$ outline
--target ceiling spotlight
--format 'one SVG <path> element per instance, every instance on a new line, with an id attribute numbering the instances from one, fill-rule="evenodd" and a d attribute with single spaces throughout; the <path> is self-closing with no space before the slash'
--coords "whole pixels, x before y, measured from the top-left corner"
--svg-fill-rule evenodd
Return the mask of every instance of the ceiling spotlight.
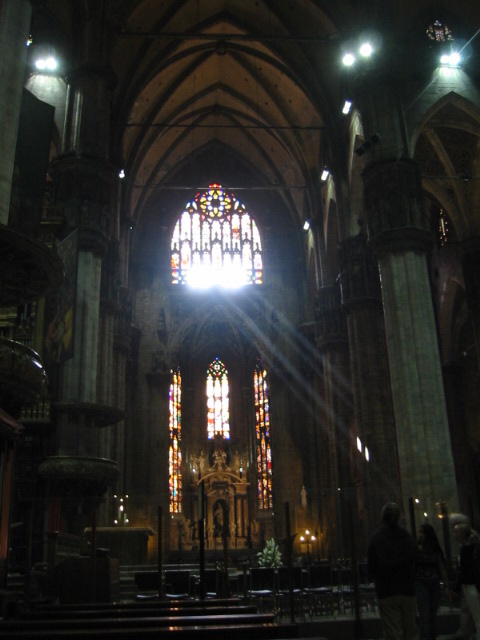
<path id="1" fill-rule="evenodd" d="M 363 57 L 369 57 L 371 56 L 373 52 L 373 48 L 371 44 L 369 42 L 365 42 L 360 46 L 359 51 L 360 55 Z"/>
<path id="2" fill-rule="evenodd" d="M 355 62 L 355 56 L 351 53 L 347 53 L 343 56 L 342 61 L 344 66 L 352 66 Z"/>
<path id="3" fill-rule="evenodd" d="M 344 105 L 342 109 L 342 113 L 346 115 L 350 112 L 352 105 L 352 101 L 346 99 Z"/>

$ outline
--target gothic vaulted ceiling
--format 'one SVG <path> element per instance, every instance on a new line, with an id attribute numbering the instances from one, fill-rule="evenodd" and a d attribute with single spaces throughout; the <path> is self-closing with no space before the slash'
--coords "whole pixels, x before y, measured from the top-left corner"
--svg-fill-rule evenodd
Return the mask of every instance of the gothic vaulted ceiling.
<path id="1" fill-rule="evenodd" d="M 35 23 L 39 31 L 55 39 L 70 65 L 109 63 L 115 77 L 112 104 L 112 160 L 124 168 L 128 178 L 124 201 L 130 217 L 140 219 L 144 212 L 153 209 L 160 200 L 180 203 L 190 197 L 192 189 L 205 186 L 214 176 L 239 192 L 244 188 L 274 194 L 276 208 L 281 205 L 293 221 L 321 208 L 319 170 L 325 161 L 347 164 L 347 158 L 337 157 L 346 138 L 339 113 L 345 96 L 345 77 L 339 61 L 345 44 L 366 32 L 379 34 L 384 48 L 395 45 L 408 62 L 415 53 L 415 43 L 425 38 L 425 28 L 439 12 L 455 23 L 465 39 L 473 34 L 477 11 L 475 2 L 460 0 L 456 4 L 418 0 L 341 0 L 335 3 L 325 0 L 71 0 L 47 0 L 37 6 Z M 97 37 L 85 42 L 81 27 L 89 22 L 98 23 Z M 427 132 L 421 145 L 438 149 L 440 141 Z M 78 59 L 80 41 L 88 59 Z"/>

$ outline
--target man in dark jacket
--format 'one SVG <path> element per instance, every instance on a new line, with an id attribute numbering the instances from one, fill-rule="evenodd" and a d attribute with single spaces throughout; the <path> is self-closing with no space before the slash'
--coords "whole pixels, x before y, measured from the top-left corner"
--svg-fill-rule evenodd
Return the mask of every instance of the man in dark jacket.
<path id="1" fill-rule="evenodd" d="M 414 539 L 405 529 L 399 526 L 400 510 L 396 503 L 388 503 L 382 508 L 381 519 L 381 526 L 371 537 L 368 548 L 368 570 L 370 578 L 375 584 L 376 592 L 379 603 L 379 609 L 385 633 L 385 640 L 419 640 L 416 615 L 415 582 L 415 568 L 416 546 Z"/>

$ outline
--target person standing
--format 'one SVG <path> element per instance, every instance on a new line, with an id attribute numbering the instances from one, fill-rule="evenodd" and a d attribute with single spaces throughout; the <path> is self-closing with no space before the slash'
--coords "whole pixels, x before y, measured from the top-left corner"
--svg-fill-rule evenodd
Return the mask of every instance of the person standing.
<path id="1" fill-rule="evenodd" d="M 457 580 L 456 589 L 461 597 L 461 607 L 459 628 L 453 635 L 443 636 L 444 640 L 469 640 L 475 631 L 475 624 L 463 594 Z M 469 530 L 468 539 L 468 543 L 473 544 L 480 543 L 480 536 L 471 526 L 470 519 L 465 514 L 455 513 L 450 515 L 449 520 L 455 537 L 458 541 L 459 534 L 455 532 L 455 527 L 460 524 L 465 525 L 464 529 Z M 460 544 L 458 555 L 460 554 L 461 545 Z"/>
<path id="2" fill-rule="evenodd" d="M 461 523 L 454 526 L 454 534 L 456 539 L 460 546 L 460 550 L 458 568 L 458 576 L 456 586 L 456 590 L 461 592 L 464 596 L 467 608 L 474 622 L 477 640 L 480 640 L 480 545 L 471 535 L 472 531 L 470 525 L 466 523 Z"/>
<path id="3" fill-rule="evenodd" d="M 447 594 L 450 599 L 450 591 L 448 583 L 444 554 L 440 546 L 438 538 L 432 525 L 424 522 L 419 528 L 417 542 L 417 549 L 415 580 L 416 598 L 419 617 L 420 640 L 436 640 L 436 620 L 441 594 L 441 580 L 444 584 Z"/>
<path id="4" fill-rule="evenodd" d="M 380 616 L 384 628 L 385 640 L 418 640 L 417 615 L 415 593 L 415 572 L 417 548 L 414 539 L 404 528 L 399 525 L 400 511 L 398 504 L 390 502 L 384 505 L 382 509 L 380 526 L 373 534 L 370 539 L 367 553 L 369 578 L 374 582 L 379 605 Z"/>

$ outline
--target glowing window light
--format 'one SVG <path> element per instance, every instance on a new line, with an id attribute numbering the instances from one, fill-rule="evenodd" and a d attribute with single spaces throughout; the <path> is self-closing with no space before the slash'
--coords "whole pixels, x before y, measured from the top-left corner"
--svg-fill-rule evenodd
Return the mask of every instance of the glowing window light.
<path id="1" fill-rule="evenodd" d="M 207 372 L 207 383 L 206 387 L 207 403 L 207 435 L 209 440 L 213 439 L 215 435 L 220 435 L 225 439 L 230 439 L 229 404 L 229 393 L 228 372 L 223 362 L 218 357 L 210 363 Z"/>
<path id="2" fill-rule="evenodd" d="M 263 268 L 262 245 L 259 232 L 255 222 L 242 203 L 231 194 L 226 194 L 218 184 L 212 184 L 206 193 L 197 193 L 194 200 L 188 204 L 175 225 L 171 243 L 171 261 L 172 283 L 187 285 L 196 288 L 208 288 L 215 286 L 226 288 L 238 288 L 246 285 L 263 283 Z"/>
<path id="3" fill-rule="evenodd" d="M 449 41 L 453 41 L 454 39 L 450 29 L 447 25 L 443 25 L 440 20 L 436 19 L 426 30 L 426 34 L 429 39 L 434 41 L 438 43 L 443 43 Z"/>
<path id="4" fill-rule="evenodd" d="M 169 479 L 169 509 L 170 513 L 181 513 L 182 509 L 182 473 L 181 466 L 182 462 L 181 431 L 181 377 L 180 370 L 178 369 L 172 373 L 172 379 L 169 392 L 169 461 L 168 465 Z"/>
<path id="5" fill-rule="evenodd" d="M 257 505 L 260 510 L 267 510 L 273 508 L 272 476 L 272 463 L 270 429 L 269 396 L 269 388 L 267 378 L 267 372 L 259 359 L 255 367 L 253 380 L 254 386 L 255 422 L 256 444 L 257 474 Z"/>

